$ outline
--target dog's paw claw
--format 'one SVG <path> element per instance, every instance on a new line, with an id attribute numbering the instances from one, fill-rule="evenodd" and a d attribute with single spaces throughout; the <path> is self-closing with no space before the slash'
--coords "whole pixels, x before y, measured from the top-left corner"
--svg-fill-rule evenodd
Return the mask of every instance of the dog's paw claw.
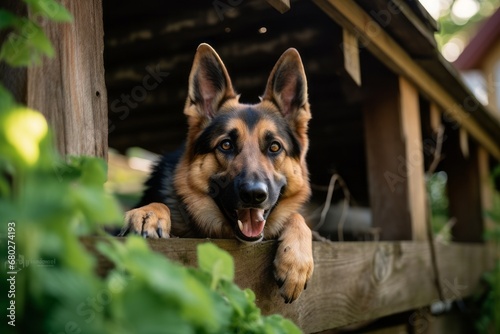
<path id="1" fill-rule="evenodd" d="M 291 246 L 284 247 L 281 244 L 278 248 L 278 252 L 274 264 L 275 268 L 274 275 L 282 297 L 287 304 L 291 303 L 299 297 L 303 290 L 307 287 L 307 283 L 312 275 L 314 265 L 312 255 L 309 257 L 305 257 L 304 254 L 297 254 L 298 250 Z"/>
<path id="2" fill-rule="evenodd" d="M 169 238 L 171 226 L 170 217 L 170 211 L 167 206 L 161 203 L 152 203 L 142 207 L 128 211 L 125 216 L 125 224 L 122 230 L 118 236 L 125 236 L 131 234 L 135 234 L 140 235 L 145 238 Z"/>
<path id="3" fill-rule="evenodd" d="M 281 288 L 285 282 L 285 281 L 277 277 L 276 272 L 275 275 L 275 279 L 277 284 L 279 288 Z"/>

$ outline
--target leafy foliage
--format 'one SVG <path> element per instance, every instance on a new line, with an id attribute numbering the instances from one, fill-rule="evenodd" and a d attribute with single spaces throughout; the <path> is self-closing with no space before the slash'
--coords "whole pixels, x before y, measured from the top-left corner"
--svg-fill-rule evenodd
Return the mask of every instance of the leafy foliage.
<path id="1" fill-rule="evenodd" d="M 460 22 L 454 17 L 451 9 L 453 5 L 457 0 L 452 0 L 448 9 L 444 11 L 438 19 L 439 27 L 439 31 L 436 35 L 436 40 L 440 48 L 453 38 L 457 38 L 465 40 L 469 39 L 480 23 L 486 18 L 491 15 L 494 10 L 500 5 L 500 0 L 475 0 L 478 4 L 479 8 L 478 12 L 466 21 Z"/>
<path id="2" fill-rule="evenodd" d="M 19 17 L 8 11 L 0 8 L 0 29 L 9 29 L 10 31 L 0 49 L 0 61 L 4 61 L 11 66 L 16 67 L 40 63 L 43 56 L 54 57 L 54 50 L 49 39 L 41 27 L 47 21 L 66 22 L 72 22 L 72 16 L 64 7 L 54 0 L 22 0 L 26 3 L 32 19 L 25 17 Z"/>
<path id="3" fill-rule="evenodd" d="M 446 191 L 447 175 L 445 172 L 441 171 L 431 175 L 426 181 L 427 193 L 430 200 L 431 218 L 432 232 L 439 240 L 447 242 L 451 240 L 451 226 L 449 226 L 448 199 Z"/>

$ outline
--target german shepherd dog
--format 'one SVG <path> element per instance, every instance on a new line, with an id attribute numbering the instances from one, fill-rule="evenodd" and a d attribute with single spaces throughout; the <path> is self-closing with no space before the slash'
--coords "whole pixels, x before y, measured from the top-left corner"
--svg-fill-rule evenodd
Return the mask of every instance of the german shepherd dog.
<path id="1" fill-rule="evenodd" d="M 127 212 L 120 236 L 135 233 L 151 238 L 168 238 L 170 234 L 180 237 L 236 238 L 244 242 L 254 243 L 264 239 L 277 239 L 279 243 L 274 262 L 274 275 L 280 288 L 280 292 L 286 303 L 294 301 L 301 294 L 313 272 L 312 239 L 311 231 L 299 211 L 311 194 L 305 157 L 308 147 L 307 128 L 311 117 L 307 95 L 307 85 L 305 73 L 299 53 L 294 49 L 288 49 L 279 59 L 271 73 L 261 102 L 253 105 L 239 103 L 239 97 L 234 90 L 226 68 L 216 52 L 208 44 L 201 44 L 197 50 L 190 74 L 188 96 L 184 111 L 188 121 L 188 132 L 185 147 L 178 157 L 166 156 L 157 164 L 148 181 L 141 201 L 136 208 Z"/>

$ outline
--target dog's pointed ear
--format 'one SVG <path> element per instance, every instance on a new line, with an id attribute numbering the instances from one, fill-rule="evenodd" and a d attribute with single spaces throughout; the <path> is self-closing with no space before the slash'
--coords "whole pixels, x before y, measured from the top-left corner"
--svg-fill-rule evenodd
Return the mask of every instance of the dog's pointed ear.
<path id="1" fill-rule="evenodd" d="M 268 80 L 264 95 L 261 100 L 267 100 L 275 103 L 283 116 L 288 119 L 302 116 L 306 122 L 310 119 L 310 115 L 307 92 L 307 81 L 303 65 L 298 50 L 291 48 L 284 52 L 277 62 L 272 71 Z"/>
<path id="2" fill-rule="evenodd" d="M 198 48 L 193 63 L 189 79 L 188 103 L 195 106 L 198 113 L 204 117 L 212 118 L 215 114 L 223 101 L 230 98 L 236 98 L 229 75 L 221 59 L 212 47 L 209 44 L 201 43 Z"/>

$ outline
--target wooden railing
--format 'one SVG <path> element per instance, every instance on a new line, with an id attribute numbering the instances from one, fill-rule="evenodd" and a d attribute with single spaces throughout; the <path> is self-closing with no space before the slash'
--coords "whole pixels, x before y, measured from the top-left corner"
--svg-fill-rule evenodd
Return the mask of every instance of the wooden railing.
<path id="1" fill-rule="evenodd" d="M 188 266 L 196 266 L 196 245 L 209 241 L 230 252 L 234 258 L 236 271 L 235 281 L 242 288 L 250 288 L 256 293 L 257 303 L 264 314 L 278 313 L 291 319 L 307 333 L 320 331 L 339 327 L 428 306 L 435 302 L 457 300 L 472 295 L 480 285 L 481 274 L 489 267 L 486 245 L 478 244 L 453 243 L 448 245 L 436 243 L 436 247 L 438 275 L 434 272 L 428 243 L 420 242 L 313 242 L 315 269 L 312 279 L 298 300 L 290 304 L 284 304 L 272 275 L 272 264 L 277 244 L 272 241 L 251 245 L 232 240 L 186 239 L 170 239 L 168 240 L 148 240 L 150 247 L 168 258 Z M 111 263 L 99 255 L 98 271 L 103 274 L 111 268 Z M 91 249 L 100 238 L 86 238 L 81 241 Z"/>

